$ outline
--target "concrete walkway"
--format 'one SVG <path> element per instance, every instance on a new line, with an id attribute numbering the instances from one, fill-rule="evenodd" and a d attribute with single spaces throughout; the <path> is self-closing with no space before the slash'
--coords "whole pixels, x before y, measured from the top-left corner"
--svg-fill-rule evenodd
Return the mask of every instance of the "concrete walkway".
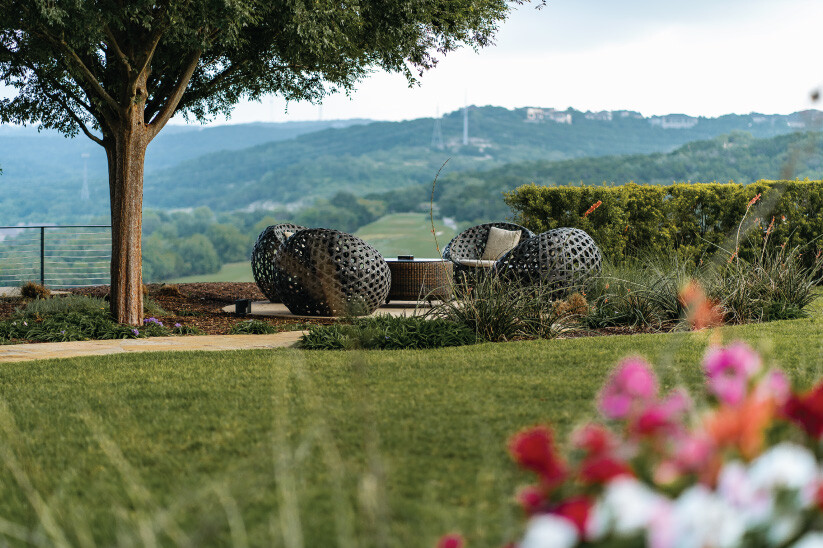
<path id="1" fill-rule="evenodd" d="M 407 316 L 424 315 L 431 307 L 427 302 L 419 303 L 415 301 L 392 301 L 391 303 L 380 306 L 371 316 L 387 314 L 393 316 Z M 251 304 L 251 315 L 293 319 L 304 319 L 308 320 L 320 318 L 331 318 L 320 316 L 303 316 L 292 314 L 283 303 L 272 303 L 268 301 L 253 301 Z M 235 313 L 235 305 L 234 304 L 223 307 L 223 311 L 229 313 Z"/>
<path id="2" fill-rule="evenodd" d="M 207 351 L 283 348 L 294 346 L 305 331 L 291 331 L 264 335 L 225 335 L 157 337 L 141 339 L 129 339 L 26 344 L 8 345 L 0 345 L 0 363 L 86 356 L 142 352 Z"/>

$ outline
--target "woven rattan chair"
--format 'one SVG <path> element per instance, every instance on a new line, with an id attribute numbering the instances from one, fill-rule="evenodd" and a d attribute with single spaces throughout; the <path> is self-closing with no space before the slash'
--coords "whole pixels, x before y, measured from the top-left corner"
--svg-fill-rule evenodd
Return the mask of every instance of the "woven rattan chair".
<path id="1" fill-rule="evenodd" d="M 306 229 L 297 232 L 281 246 L 275 257 L 273 284 L 278 296 L 290 311 L 295 315 L 324 316 L 369 315 L 386 301 L 390 289 L 391 273 L 385 260 L 376 249 L 364 241 L 350 234 L 328 229 Z"/>
<path id="2" fill-rule="evenodd" d="M 510 231 L 521 231 L 520 242 L 534 236 L 534 233 L 526 228 L 516 224 L 504 222 L 495 222 L 474 226 L 460 233 L 447 244 L 443 252 L 443 258 L 452 261 L 455 279 L 459 280 L 472 273 L 479 268 L 487 269 L 471 265 L 480 260 L 484 252 L 490 229 L 494 227 Z"/>
<path id="3" fill-rule="evenodd" d="M 582 284 L 587 278 L 601 270 L 602 260 L 601 252 L 593 240 L 585 231 L 575 228 L 558 228 L 543 233 L 523 241 L 496 262 L 495 273 L 526 283 L 547 282 L 560 289 L 568 289 Z"/>
<path id="4" fill-rule="evenodd" d="M 251 259 L 252 272 L 256 283 L 262 292 L 270 302 L 280 302 L 273 285 L 273 269 L 274 259 L 279 248 L 287 239 L 287 233 L 293 234 L 306 228 L 299 225 L 285 223 L 270 226 L 261 232 L 252 250 Z"/>

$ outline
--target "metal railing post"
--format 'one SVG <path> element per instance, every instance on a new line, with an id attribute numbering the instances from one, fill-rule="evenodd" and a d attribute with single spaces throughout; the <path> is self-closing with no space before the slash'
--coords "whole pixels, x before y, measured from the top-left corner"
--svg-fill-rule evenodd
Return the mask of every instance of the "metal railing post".
<path id="1" fill-rule="evenodd" d="M 45 287 L 45 227 L 41 226 L 40 229 L 40 285 Z"/>

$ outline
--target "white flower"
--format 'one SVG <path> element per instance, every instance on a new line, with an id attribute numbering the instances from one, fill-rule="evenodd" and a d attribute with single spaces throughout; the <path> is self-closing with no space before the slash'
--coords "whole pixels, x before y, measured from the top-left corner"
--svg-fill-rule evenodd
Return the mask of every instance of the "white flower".
<path id="1" fill-rule="evenodd" d="M 793 548 L 823 548 L 823 533 L 816 532 L 812 532 L 805 535 L 790 547 Z"/>
<path id="2" fill-rule="evenodd" d="M 739 545 L 746 531 L 746 525 L 742 514 L 721 497 L 701 485 L 696 485 L 683 492 L 674 503 L 673 518 L 677 541 L 674 546 L 681 548 L 734 547 Z"/>
<path id="3" fill-rule="evenodd" d="M 556 515 L 547 514 L 535 516 L 528 522 L 525 535 L 518 548 L 570 548 L 576 545 L 579 539 L 577 529 L 570 520 Z"/>
<path id="4" fill-rule="evenodd" d="M 727 464 L 721 469 L 718 479 L 717 494 L 740 513 L 742 518 L 748 527 L 754 527 L 762 524 L 770 520 L 773 512 L 774 500 L 773 493 L 767 490 L 755 488 L 750 481 L 746 466 L 739 461 L 734 461 Z"/>
<path id="5" fill-rule="evenodd" d="M 615 479 L 608 484 L 601 498 L 594 507 L 586 526 L 587 538 L 594 540 L 600 539 L 610 532 L 620 536 L 630 536 L 644 531 L 655 517 L 666 509 L 670 502 L 663 496 L 653 491 L 645 485 L 633 478 L 623 476 Z"/>
<path id="6" fill-rule="evenodd" d="M 768 450 L 752 462 L 749 468 L 748 481 L 753 489 L 773 492 L 779 489 L 798 491 L 797 503 L 802 507 L 810 506 L 814 498 L 814 488 L 817 484 L 818 474 L 817 464 L 815 458 L 809 450 L 803 447 L 788 443 L 781 443 Z"/>

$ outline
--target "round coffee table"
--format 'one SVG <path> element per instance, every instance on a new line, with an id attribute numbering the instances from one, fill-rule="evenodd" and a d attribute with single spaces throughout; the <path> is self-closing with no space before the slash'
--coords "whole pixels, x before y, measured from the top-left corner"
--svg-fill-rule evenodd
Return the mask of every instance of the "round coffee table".
<path id="1" fill-rule="evenodd" d="M 429 301 L 436 300 L 442 300 L 451 296 L 452 292 L 453 276 L 452 262 L 435 258 L 422 258 L 413 260 L 393 259 L 385 259 L 391 272 L 391 283 L 387 301 L 394 300 L 414 300 L 425 299 Z"/>

